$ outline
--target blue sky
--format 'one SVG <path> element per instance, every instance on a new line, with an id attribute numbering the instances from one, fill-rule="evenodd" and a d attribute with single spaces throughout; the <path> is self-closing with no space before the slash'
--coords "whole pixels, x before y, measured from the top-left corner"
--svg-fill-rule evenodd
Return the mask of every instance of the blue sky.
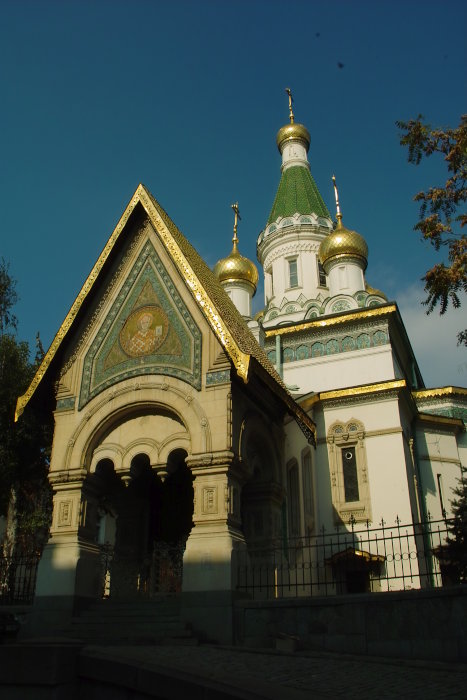
<path id="1" fill-rule="evenodd" d="M 274 136 L 288 118 L 286 85 L 293 89 L 296 120 L 305 124 L 311 133 L 310 167 L 329 209 L 334 211 L 331 175 L 336 174 L 345 224 L 363 234 L 370 248 L 367 280 L 399 303 L 427 385 L 467 384 L 467 352 L 456 347 L 455 330 L 465 326 L 465 311 L 427 318 L 418 302 L 424 297 L 420 277 L 438 258 L 413 230 L 418 209 L 411 199 L 418 190 L 446 179 L 442 162 L 434 161 L 417 168 L 408 164 L 394 121 L 423 114 L 433 125 L 455 126 L 467 108 L 467 5 L 464 1 L 346 2 L 179 0 L 166 1 L 147 0 L 0 0 L 0 91 L 0 175 L 2 210 L 0 255 L 6 259 L 18 284 L 19 337 L 33 343 L 37 329 L 48 346 L 139 182 L 144 183 L 211 267 L 230 250 L 233 219 L 230 204 L 238 199 L 242 218 L 239 228 L 240 251 L 255 261 L 255 240 L 267 220 L 280 176 L 280 158 Z M 262 307 L 262 288 L 255 297 L 255 311 Z"/>

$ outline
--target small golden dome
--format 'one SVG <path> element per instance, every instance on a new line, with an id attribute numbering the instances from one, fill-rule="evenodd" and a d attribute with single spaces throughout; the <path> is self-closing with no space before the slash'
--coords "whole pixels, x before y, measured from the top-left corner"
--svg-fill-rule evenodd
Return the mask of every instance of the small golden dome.
<path id="1" fill-rule="evenodd" d="M 387 301 L 388 301 L 388 297 L 382 291 L 375 288 L 374 288 L 367 283 L 366 282 L 365 287 L 365 288 L 368 293 L 368 294 L 377 296 L 381 297 Z"/>
<path id="2" fill-rule="evenodd" d="M 279 151 L 282 152 L 281 149 L 282 145 L 287 141 L 296 139 L 304 141 L 306 145 L 306 151 L 308 152 L 311 140 L 310 135 L 307 129 L 304 125 L 296 123 L 290 123 L 280 128 L 277 134 L 276 141 Z"/>
<path id="3" fill-rule="evenodd" d="M 220 283 L 240 281 L 250 283 L 256 292 L 257 282 L 258 284 L 258 271 L 254 263 L 239 253 L 237 247 L 237 242 L 235 241 L 230 255 L 218 261 L 213 269 L 213 273 Z"/>
<path id="4" fill-rule="evenodd" d="M 355 231 L 350 230 L 343 226 L 340 218 L 338 218 L 338 223 L 337 228 L 322 241 L 319 250 L 319 257 L 320 261 L 323 266 L 332 259 L 342 256 L 353 256 L 361 258 L 364 262 L 364 266 L 366 269 L 368 254 L 368 247 L 364 238 Z"/>

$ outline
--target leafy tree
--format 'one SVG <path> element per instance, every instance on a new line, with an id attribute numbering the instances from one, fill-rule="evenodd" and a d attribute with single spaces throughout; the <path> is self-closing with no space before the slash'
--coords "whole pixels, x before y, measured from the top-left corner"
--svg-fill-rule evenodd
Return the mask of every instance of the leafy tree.
<path id="1" fill-rule="evenodd" d="M 467 583 L 467 469 L 463 468 L 462 477 L 458 487 L 454 490 L 455 498 L 452 502 L 453 517 L 448 526 L 449 534 L 443 558 L 447 561 L 452 577 L 456 582 L 463 583 Z"/>
<path id="2" fill-rule="evenodd" d="M 448 177 L 444 185 L 432 187 L 415 195 L 414 200 L 420 203 L 420 219 L 414 228 L 421 232 L 422 238 L 429 241 L 434 247 L 436 251 L 445 250 L 447 261 L 436 264 L 422 277 L 428 297 L 423 303 L 428 306 L 427 313 L 431 313 L 439 303 L 440 314 L 445 314 L 450 302 L 455 309 L 461 306 L 460 294 L 467 292 L 467 239 L 464 227 L 467 222 L 467 215 L 463 207 L 467 200 L 467 115 L 462 116 L 458 128 L 435 129 L 425 123 L 421 114 L 416 119 L 407 122 L 399 121 L 395 123 L 401 131 L 400 136 L 400 144 L 408 147 L 408 162 L 418 165 L 422 159 L 437 154 L 443 157 L 448 171 Z M 467 328 L 458 334 L 458 344 L 467 345 Z"/>
<path id="3" fill-rule="evenodd" d="M 17 397 L 26 390 L 41 360 L 42 346 L 38 348 L 34 362 L 30 362 L 28 343 L 17 341 L 16 334 L 17 321 L 11 309 L 17 300 L 16 284 L 10 275 L 8 266 L 3 259 L 0 264 L 0 515 L 7 515 L 7 532 L 3 545 L 4 553 L 10 555 L 16 553 L 31 554 L 41 548 L 47 536 L 50 514 L 50 492 L 47 481 L 47 476 L 52 429 L 52 421 L 47 412 L 42 413 L 28 406 L 19 423 L 14 423 L 14 414 Z"/>

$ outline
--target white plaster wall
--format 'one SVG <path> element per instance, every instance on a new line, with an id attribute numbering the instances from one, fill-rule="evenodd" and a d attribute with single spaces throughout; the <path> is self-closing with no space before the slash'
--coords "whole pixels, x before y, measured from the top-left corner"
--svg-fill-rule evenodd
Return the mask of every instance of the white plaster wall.
<path id="1" fill-rule="evenodd" d="M 377 526 L 383 517 L 387 523 L 393 522 L 397 515 L 404 522 L 410 522 L 412 518 L 407 477 L 406 457 L 404 448 L 398 399 L 395 398 L 356 402 L 352 405 L 347 404 L 339 407 L 325 408 L 324 417 L 324 428 L 326 436 L 331 425 L 336 421 L 347 422 L 351 419 L 357 419 L 363 423 L 365 430 L 365 444 L 367 459 L 373 526 Z"/>
<path id="2" fill-rule="evenodd" d="M 348 261 L 344 263 L 340 263 L 336 261 L 333 265 L 332 262 L 327 268 L 329 292 L 330 297 L 343 293 L 350 295 L 365 289 L 365 282 L 361 263 Z"/>
<path id="3" fill-rule="evenodd" d="M 360 385 L 395 380 L 395 375 L 391 349 L 389 345 L 375 347 L 343 353 L 287 363 L 283 365 L 284 380 L 287 385 L 299 387 L 299 393 L 304 394 L 311 391 L 320 392 Z"/>
<path id="4" fill-rule="evenodd" d="M 445 432 L 441 430 L 431 429 L 424 424 L 423 428 L 419 428 L 416 434 L 419 464 L 423 491 L 427 510 L 433 519 L 437 520 L 442 518 L 442 511 L 438 475 L 440 475 L 443 505 L 449 518 L 452 514 L 451 503 L 454 496 L 453 491 L 458 486 L 461 473 L 461 462 L 456 437 L 453 433 Z"/>
<path id="5" fill-rule="evenodd" d="M 242 316 L 249 318 L 251 318 L 251 309 L 252 289 L 250 286 L 244 285 L 240 282 L 233 283 L 225 283 L 222 285 L 231 298 L 234 304 Z"/>
<path id="6" fill-rule="evenodd" d="M 309 165 L 307 157 L 307 151 L 303 143 L 298 140 L 289 140 L 282 147 L 282 171 L 290 167 L 299 165 L 307 167 L 309 170 Z"/>

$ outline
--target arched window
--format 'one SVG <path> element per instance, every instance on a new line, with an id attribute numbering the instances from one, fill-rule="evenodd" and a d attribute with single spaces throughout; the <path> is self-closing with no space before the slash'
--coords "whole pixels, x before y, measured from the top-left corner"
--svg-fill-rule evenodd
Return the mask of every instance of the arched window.
<path id="1" fill-rule="evenodd" d="M 314 490 L 312 468 L 312 459 L 310 450 L 308 448 L 302 455 L 302 472 L 303 494 L 304 517 L 305 525 L 305 534 L 308 535 L 313 532 L 315 524 L 314 501 Z"/>
<path id="2" fill-rule="evenodd" d="M 365 432 L 363 424 L 354 418 L 345 423 L 337 421 L 329 429 L 327 438 L 329 455 L 332 497 L 337 522 L 348 523 L 351 518 L 357 521 L 371 520 L 371 505 L 366 451 L 365 444 Z"/>
<path id="3" fill-rule="evenodd" d="M 289 535 L 293 537 L 300 535 L 300 509 L 299 486 L 299 477 L 298 464 L 296 460 L 292 460 L 288 463 L 287 467 L 288 517 L 288 523 Z"/>

